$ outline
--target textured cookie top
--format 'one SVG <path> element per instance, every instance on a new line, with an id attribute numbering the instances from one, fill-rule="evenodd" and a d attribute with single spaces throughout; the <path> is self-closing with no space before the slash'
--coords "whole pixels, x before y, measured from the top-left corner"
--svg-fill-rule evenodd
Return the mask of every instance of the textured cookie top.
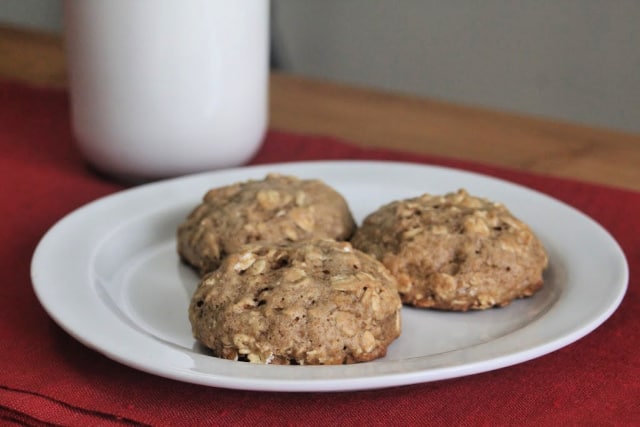
<path id="1" fill-rule="evenodd" d="M 329 240 L 316 240 L 281 245 L 264 243 L 249 245 L 226 258 L 217 270 L 203 278 L 192 299 L 189 312 L 194 337 L 212 350 L 216 356 L 234 360 L 244 360 L 256 363 L 291 364 L 340 364 L 367 361 L 386 355 L 387 345 L 400 335 L 400 303 L 395 280 L 377 260 L 352 248 L 349 243 Z"/>
<path id="2" fill-rule="evenodd" d="M 403 302 L 418 306 L 457 310 L 477 309 L 508 304 L 514 298 L 530 295 L 542 285 L 542 272 L 547 265 L 547 256 L 541 244 L 527 225 L 513 216 L 504 205 L 470 195 L 464 190 L 444 195 L 423 195 L 419 197 L 389 203 L 367 217 L 352 239 L 353 246 L 377 257 L 395 275 Z"/>
<path id="3" fill-rule="evenodd" d="M 203 201 L 178 229 L 178 251 L 183 259 L 204 274 L 215 269 L 226 255 L 235 251 L 242 245 L 256 241 L 291 242 L 314 238 L 324 238 L 342 240 L 349 238 L 355 229 L 355 223 L 345 200 L 340 194 L 319 180 L 302 180 L 289 176 L 270 174 L 263 180 L 252 180 L 210 190 L 204 197 Z"/>

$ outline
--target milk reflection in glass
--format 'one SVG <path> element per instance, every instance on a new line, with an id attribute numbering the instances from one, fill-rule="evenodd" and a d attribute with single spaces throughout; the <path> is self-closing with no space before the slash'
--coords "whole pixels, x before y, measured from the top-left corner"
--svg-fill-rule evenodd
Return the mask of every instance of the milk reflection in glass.
<path id="1" fill-rule="evenodd" d="M 131 179 L 153 179 L 243 164 L 257 151 L 265 131 L 267 115 L 269 1 L 261 0 L 65 0 L 65 33 L 70 76 L 72 127 L 78 145 L 90 163 L 108 174 Z"/>

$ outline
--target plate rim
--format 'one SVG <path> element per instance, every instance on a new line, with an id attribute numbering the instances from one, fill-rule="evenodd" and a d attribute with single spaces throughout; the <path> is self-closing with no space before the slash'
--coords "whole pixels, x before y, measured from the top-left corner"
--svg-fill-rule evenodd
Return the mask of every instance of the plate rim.
<path id="1" fill-rule="evenodd" d="M 66 214 L 47 230 L 38 243 L 31 260 L 31 273 L 32 285 L 37 298 L 49 316 L 64 330 L 86 346 L 120 363 L 145 372 L 172 379 L 203 385 L 235 389 L 269 391 L 345 391 L 392 387 L 452 378 L 498 369 L 527 361 L 555 351 L 584 337 L 606 321 L 615 311 L 622 301 L 628 287 L 629 273 L 627 260 L 619 244 L 609 232 L 591 217 L 562 201 L 537 190 L 500 178 L 480 173 L 445 166 L 406 162 L 372 160 L 337 160 L 327 161 L 318 160 L 255 165 L 195 174 L 159 181 L 123 190 L 98 198 Z M 584 220 L 608 242 L 615 253 L 613 257 L 619 264 L 620 283 L 616 298 L 588 324 L 550 342 L 503 356 L 486 360 L 478 360 L 471 364 L 455 365 L 433 371 L 422 370 L 390 373 L 383 376 L 348 378 L 343 380 L 329 379 L 306 380 L 287 378 L 279 380 L 215 375 L 209 376 L 177 367 L 166 369 L 154 365 L 149 366 L 134 357 L 123 355 L 121 350 L 107 348 L 81 333 L 65 319 L 47 294 L 41 268 L 49 246 L 58 233 L 79 217 L 89 215 L 116 200 L 132 198 L 139 193 L 153 192 L 168 185 L 178 188 L 192 180 L 197 181 L 211 176 L 216 177 L 245 173 L 249 171 L 254 173 L 297 168 L 352 168 L 355 164 L 362 168 L 382 167 L 389 168 L 417 168 L 429 172 L 452 173 L 470 179 L 480 179 L 520 191 L 535 193 L 537 197 L 542 197 Z M 238 363 L 202 356 L 223 363 Z M 319 367 L 302 367 L 314 369 Z"/>

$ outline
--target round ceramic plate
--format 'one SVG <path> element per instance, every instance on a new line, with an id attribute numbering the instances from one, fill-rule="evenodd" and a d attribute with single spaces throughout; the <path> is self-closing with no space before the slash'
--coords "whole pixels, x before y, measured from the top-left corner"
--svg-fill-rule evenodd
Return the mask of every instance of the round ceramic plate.
<path id="1" fill-rule="evenodd" d="M 530 189 L 486 176 L 446 168 L 403 163 L 338 161 L 278 164 L 241 168 L 189 176 L 145 185 L 102 198 L 79 209 L 59 221 L 41 240 L 32 259 L 32 282 L 38 298 L 51 317 L 77 340 L 121 363 L 154 374 L 191 383 L 238 389 L 282 391 L 337 391 L 388 387 L 453 378 L 517 364 L 559 349 L 588 334 L 611 315 L 624 297 L 628 279 L 628 268 L 623 252 L 607 231 L 585 215 L 563 203 Z M 402 308 L 402 336 L 391 345 L 385 358 L 361 364 L 334 366 L 273 366 L 223 360 L 211 356 L 193 340 L 186 310 L 199 278 L 179 261 L 176 251 L 176 229 L 209 188 L 250 179 L 262 179 L 269 171 L 323 180 L 346 196 L 357 222 L 384 203 L 428 192 L 438 194 L 465 188 L 472 194 L 503 202 L 515 215 L 530 224 L 548 250 L 550 263 L 542 290 L 530 298 L 519 300 L 504 308 L 476 312 L 458 313 Z"/>

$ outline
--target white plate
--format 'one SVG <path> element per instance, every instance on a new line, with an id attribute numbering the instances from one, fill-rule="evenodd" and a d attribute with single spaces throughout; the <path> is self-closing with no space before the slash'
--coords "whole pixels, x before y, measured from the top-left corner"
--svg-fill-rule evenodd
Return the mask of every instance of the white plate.
<path id="1" fill-rule="evenodd" d="M 494 178 L 446 168 L 401 163 L 340 161 L 279 164 L 234 169 L 179 178 L 135 188 L 97 200 L 63 218 L 41 240 L 32 259 L 32 281 L 38 298 L 51 317 L 77 340 L 117 361 L 140 370 L 181 381 L 228 388 L 281 391 L 335 391 L 389 387 L 451 378 L 487 371 L 523 362 L 566 346 L 592 331 L 612 314 L 623 298 L 629 277 L 625 256 L 615 241 L 601 226 L 575 209 L 535 191 Z M 444 193 L 464 187 L 474 194 L 505 203 L 516 216 L 529 223 L 547 248 L 551 260 L 544 288 L 532 298 L 517 301 L 505 308 L 478 312 L 452 313 L 403 308 L 403 335 L 391 345 L 386 357 L 372 362 L 340 366 L 273 366 L 223 360 L 206 355 L 191 336 L 187 313 L 188 302 L 197 282 L 197 275 L 180 263 L 175 251 L 175 229 L 209 188 L 252 178 L 263 178 L 267 172 L 279 172 L 307 178 L 321 178 L 347 198 L 357 222 L 385 202 L 426 193 Z"/>

